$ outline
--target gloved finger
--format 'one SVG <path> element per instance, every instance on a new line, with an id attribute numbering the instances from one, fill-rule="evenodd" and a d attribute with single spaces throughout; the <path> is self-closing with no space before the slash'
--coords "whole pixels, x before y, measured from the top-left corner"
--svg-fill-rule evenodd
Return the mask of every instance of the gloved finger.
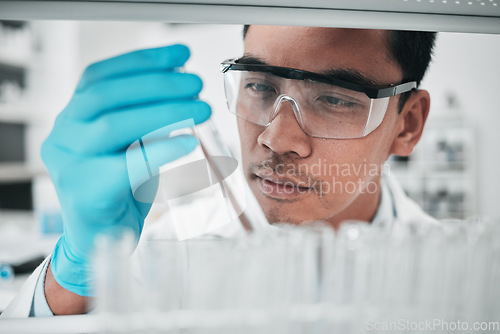
<path id="1" fill-rule="evenodd" d="M 76 153 L 88 155 L 106 154 L 126 149 L 134 141 L 158 129 L 183 120 L 192 119 L 193 125 L 201 123 L 208 119 L 211 114 L 210 106 L 202 101 L 177 101 L 131 108 L 106 114 L 91 122 L 84 122 L 62 117 L 58 119 L 57 123 L 49 137 L 51 141 Z"/>
<path id="2" fill-rule="evenodd" d="M 159 167 L 165 164 L 173 161 L 193 151 L 198 143 L 197 139 L 193 136 L 189 135 L 180 135 L 168 138 L 161 138 L 163 134 L 158 134 L 156 139 L 145 142 L 138 140 L 130 145 L 126 153 L 127 167 L 131 190 L 135 199 L 140 202 L 145 203 L 153 203 L 154 199 L 156 195 L 159 178 Z"/>
<path id="3" fill-rule="evenodd" d="M 87 225 L 113 223 L 112 216 L 128 209 L 122 205 L 127 204 L 127 197 L 130 193 L 124 155 L 111 155 L 92 157 L 84 159 L 56 146 L 51 145 L 46 148 L 44 155 L 49 162 L 47 166 L 51 177 L 54 181 L 56 188 L 64 196 L 60 196 L 61 205 L 65 208 L 71 208 L 67 214 L 75 213 L 82 215 L 77 221 L 85 219 Z M 86 218 L 83 214 L 94 219 Z M 72 211 L 77 208 L 76 212 Z"/>
<path id="4" fill-rule="evenodd" d="M 150 196 L 155 195 L 157 182 L 154 178 L 159 174 L 159 167 L 175 160 L 191 152 L 199 142 L 195 137 L 188 135 L 180 135 L 170 138 L 162 137 L 161 130 L 157 136 L 149 136 L 156 140 L 145 140 L 141 146 L 138 140 L 133 143 L 125 153 L 110 155 L 103 155 L 83 159 L 79 156 L 47 141 L 42 146 L 42 158 L 46 165 L 57 189 L 63 207 L 80 209 L 75 213 L 88 215 L 88 217 L 72 217 L 69 221 L 85 219 L 87 225 L 113 223 L 113 216 L 118 212 L 124 212 L 128 210 L 128 199 L 139 186 L 150 179 L 154 182 L 148 182 L 148 188 L 142 188 L 143 195 L 146 189 L 151 191 L 146 194 Z M 70 210 L 67 214 L 71 214 L 74 210 Z"/>
<path id="5" fill-rule="evenodd" d="M 149 71 L 162 70 L 170 70 L 184 65 L 190 55 L 189 49 L 183 45 L 174 45 L 170 46 L 135 51 L 108 59 L 89 65 L 84 72 L 76 90 L 77 92 L 85 89 L 89 86 L 98 81 L 109 78 L 114 77 Z"/>
<path id="6" fill-rule="evenodd" d="M 149 73 L 129 76 L 100 81 L 90 86 L 85 90 L 75 94 L 64 112 L 69 117 L 84 120 L 92 120 L 107 111 L 142 104 L 157 103 L 163 101 L 175 99 L 192 98 L 196 97 L 202 88 L 202 82 L 200 78 L 193 74 L 168 72 L 153 72 Z"/>
<path id="7" fill-rule="evenodd" d="M 95 215 L 100 209 L 105 208 L 112 204 L 110 201 L 122 201 L 128 194 L 123 192 L 123 185 L 127 180 L 126 166 L 124 162 L 123 155 L 106 155 L 95 157 L 88 157 L 84 159 L 80 156 L 56 144 L 47 139 L 42 145 L 41 150 L 41 157 L 47 168 L 57 190 L 63 208 L 84 208 L 83 212 Z"/>

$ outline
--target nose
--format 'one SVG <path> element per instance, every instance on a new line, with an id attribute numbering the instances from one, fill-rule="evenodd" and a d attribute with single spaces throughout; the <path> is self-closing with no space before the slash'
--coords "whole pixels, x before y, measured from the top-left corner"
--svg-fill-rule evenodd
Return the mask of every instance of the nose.
<path id="1" fill-rule="evenodd" d="M 289 155 L 293 158 L 304 158 L 310 155 L 312 151 L 311 141 L 311 137 L 304 132 L 300 126 L 293 109 L 298 107 L 295 101 L 290 98 L 280 98 L 275 106 L 274 111 L 271 117 L 274 117 L 271 122 L 258 137 L 258 143 L 281 155 Z M 301 115 L 297 113 L 298 117 Z"/>

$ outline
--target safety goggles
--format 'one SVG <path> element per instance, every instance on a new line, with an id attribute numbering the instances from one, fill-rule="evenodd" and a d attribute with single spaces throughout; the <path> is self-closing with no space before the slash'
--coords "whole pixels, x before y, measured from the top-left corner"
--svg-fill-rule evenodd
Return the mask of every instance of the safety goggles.
<path id="1" fill-rule="evenodd" d="M 248 64 L 238 63 L 238 59 L 230 59 L 221 63 L 221 70 L 224 74 L 225 90 L 229 111 L 244 119 L 261 126 L 268 126 L 277 115 L 282 105 L 290 104 L 299 125 L 306 134 L 313 137 L 339 139 L 346 139 L 363 138 L 375 130 L 381 123 L 386 113 L 390 97 L 416 89 L 416 81 L 382 87 L 376 87 L 363 85 L 338 79 L 334 77 L 296 69 L 258 64 Z"/>

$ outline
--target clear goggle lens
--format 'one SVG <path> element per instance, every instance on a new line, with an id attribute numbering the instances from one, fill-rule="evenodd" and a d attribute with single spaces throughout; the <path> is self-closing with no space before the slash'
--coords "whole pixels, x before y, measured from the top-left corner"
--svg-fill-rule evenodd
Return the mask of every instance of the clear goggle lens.
<path id="1" fill-rule="evenodd" d="M 283 78 L 266 72 L 229 70 L 225 72 L 225 89 L 229 110 L 238 116 L 253 123 L 263 126 L 268 126 L 277 115 L 283 105 L 290 104 L 297 120 L 303 131 L 313 137 L 343 139 L 363 138 L 377 128 L 383 120 L 389 101 L 389 97 L 374 99 L 370 98 L 364 93 L 333 85 L 310 80 L 300 80 Z"/>

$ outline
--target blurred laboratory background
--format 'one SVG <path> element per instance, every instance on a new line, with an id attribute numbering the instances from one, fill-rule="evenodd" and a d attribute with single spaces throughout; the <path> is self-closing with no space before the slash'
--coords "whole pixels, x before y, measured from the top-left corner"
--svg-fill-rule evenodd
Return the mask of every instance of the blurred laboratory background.
<path id="1" fill-rule="evenodd" d="M 85 67 L 94 62 L 135 49 L 182 43 L 190 47 L 192 55 L 185 70 L 199 74 L 205 83 L 201 97 L 212 105 L 216 126 L 231 150 L 238 151 L 239 147 L 233 116 L 227 113 L 219 64 L 224 59 L 241 56 L 243 48 L 242 25 L 174 24 L 143 22 L 24 21 L 0 21 L 0 265 L 7 262 L 11 267 L 3 266 L 0 285 L 0 312 L 5 308 L 22 281 L 13 279 L 16 273 L 30 272 L 29 263 L 48 254 L 62 229 L 57 197 L 40 156 L 40 146 L 50 131 L 57 115 L 67 104 Z M 438 218 L 466 218 L 477 214 L 496 217 L 500 214 L 497 194 L 499 190 L 500 142 L 500 108 L 496 99 L 498 92 L 500 35 L 461 33 L 439 33 L 434 59 L 421 87 L 430 91 L 432 100 L 431 113 L 422 139 L 418 147 L 410 157 L 391 157 L 389 171 L 398 178 L 409 195 L 413 198 L 429 213 Z"/>

